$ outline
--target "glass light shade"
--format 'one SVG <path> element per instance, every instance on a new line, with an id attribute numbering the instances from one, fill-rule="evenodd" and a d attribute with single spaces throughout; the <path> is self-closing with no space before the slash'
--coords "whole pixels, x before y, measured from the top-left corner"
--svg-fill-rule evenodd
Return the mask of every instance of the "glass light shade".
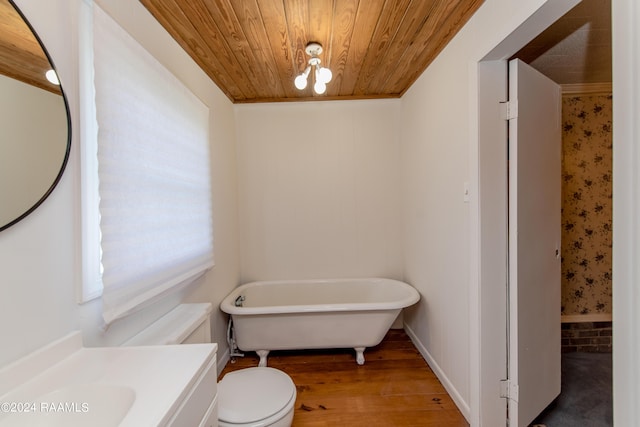
<path id="1" fill-rule="evenodd" d="M 297 76 L 294 81 L 295 87 L 300 90 L 302 90 L 306 88 L 307 84 L 307 77 L 304 73 L 302 74 Z"/>
<path id="2" fill-rule="evenodd" d="M 321 67 L 323 68 L 320 68 L 317 75 L 318 75 L 319 80 L 326 84 L 330 82 L 332 78 L 332 74 L 331 70 L 325 67 Z"/>
<path id="3" fill-rule="evenodd" d="M 326 90 L 326 84 L 323 82 L 319 80 L 315 83 L 314 87 L 314 91 L 318 94 L 323 94 Z"/>

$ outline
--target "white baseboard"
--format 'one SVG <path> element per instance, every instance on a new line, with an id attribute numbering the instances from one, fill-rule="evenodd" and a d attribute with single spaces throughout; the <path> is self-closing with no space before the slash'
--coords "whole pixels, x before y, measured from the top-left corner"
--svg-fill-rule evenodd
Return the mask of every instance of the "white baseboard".
<path id="1" fill-rule="evenodd" d="M 230 360 L 230 353 L 228 348 L 217 360 L 217 375 L 219 376 L 222 371 L 227 364 Z"/>
<path id="2" fill-rule="evenodd" d="M 440 381 L 462 414 L 469 423 L 470 421 L 470 409 L 469 405 L 462 397 L 443 371 L 435 361 L 426 348 L 420 341 L 414 331 L 405 323 L 404 326 L 405 331 L 424 359 Z"/>

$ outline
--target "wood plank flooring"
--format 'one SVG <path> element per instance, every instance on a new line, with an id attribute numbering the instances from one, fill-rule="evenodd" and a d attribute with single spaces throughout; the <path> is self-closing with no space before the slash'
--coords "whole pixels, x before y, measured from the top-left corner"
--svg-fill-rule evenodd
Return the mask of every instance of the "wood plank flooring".
<path id="1" fill-rule="evenodd" d="M 359 367 L 355 361 L 355 352 L 351 349 L 295 351 L 272 352 L 268 359 L 268 366 L 282 370 L 290 375 L 297 387 L 297 396 L 293 423 L 293 427 L 355 426 L 415 426 L 460 427 L 469 425 L 441 384 L 403 330 L 391 329 L 380 345 L 365 351 L 366 363 Z M 252 352 L 248 352 L 244 358 L 237 358 L 236 363 L 228 363 L 219 378 L 231 371 L 257 365 L 258 357 Z"/>

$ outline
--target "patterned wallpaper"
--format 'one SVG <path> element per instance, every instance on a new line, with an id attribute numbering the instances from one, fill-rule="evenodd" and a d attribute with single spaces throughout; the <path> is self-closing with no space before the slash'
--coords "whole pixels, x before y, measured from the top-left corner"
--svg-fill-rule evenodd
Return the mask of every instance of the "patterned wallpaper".
<path id="1" fill-rule="evenodd" d="M 612 277 L 611 257 L 612 253 L 612 95 L 563 96 L 563 109 L 562 215 L 562 315 L 611 313 Z"/>

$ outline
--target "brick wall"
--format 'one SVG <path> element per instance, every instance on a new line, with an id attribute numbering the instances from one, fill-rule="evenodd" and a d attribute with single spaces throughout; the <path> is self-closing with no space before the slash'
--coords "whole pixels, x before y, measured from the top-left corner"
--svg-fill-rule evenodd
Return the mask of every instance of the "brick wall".
<path id="1" fill-rule="evenodd" d="M 607 321 L 603 322 L 580 322 L 562 323 L 562 342 L 561 344 L 562 352 L 587 352 L 610 353 L 612 350 L 612 322 Z"/>

